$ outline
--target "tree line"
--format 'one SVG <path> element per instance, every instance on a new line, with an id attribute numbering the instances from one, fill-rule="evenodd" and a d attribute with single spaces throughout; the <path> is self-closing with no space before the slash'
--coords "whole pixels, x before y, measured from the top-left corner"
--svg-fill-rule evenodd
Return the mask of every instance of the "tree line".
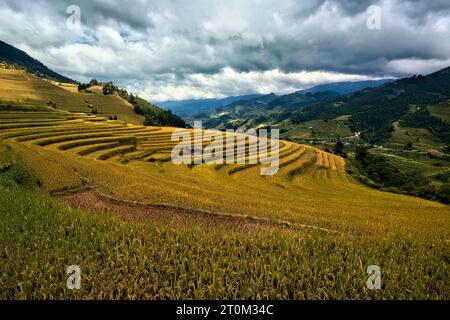
<path id="1" fill-rule="evenodd" d="M 132 93 L 115 85 L 111 82 L 101 82 L 93 78 L 89 83 L 80 83 L 78 86 L 78 91 L 89 92 L 89 88 L 93 86 L 101 86 L 103 94 L 106 95 L 116 94 L 133 106 L 133 112 L 144 117 L 144 125 L 149 126 L 169 126 L 185 128 L 187 125 L 180 117 L 172 113 L 171 110 L 164 110 Z"/>

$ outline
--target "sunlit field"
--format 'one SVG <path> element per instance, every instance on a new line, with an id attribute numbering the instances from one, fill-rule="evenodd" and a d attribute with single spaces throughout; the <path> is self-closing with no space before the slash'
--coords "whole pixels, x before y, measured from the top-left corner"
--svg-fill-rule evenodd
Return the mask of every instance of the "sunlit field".
<path id="1" fill-rule="evenodd" d="M 239 165 L 202 164 L 198 165 L 176 165 L 171 162 L 171 150 L 177 142 L 171 141 L 172 128 L 142 127 L 101 119 L 91 119 L 80 114 L 76 116 L 59 111 L 47 115 L 60 118 L 45 119 L 45 113 L 17 113 L 3 112 L 0 121 L 0 135 L 24 161 L 37 178 L 40 186 L 52 194 L 59 194 L 79 188 L 90 188 L 114 198 L 153 204 L 167 204 L 216 212 L 262 217 L 313 228 L 317 227 L 360 235 L 388 236 L 399 235 L 413 235 L 445 240 L 449 238 L 448 206 L 416 198 L 374 190 L 358 184 L 345 171 L 345 163 L 342 158 L 310 147 L 288 142 L 280 143 L 280 170 L 275 176 L 261 176 L 259 166 L 245 164 Z"/>
<path id="2" fill-rule="evenodd" d="M 0 249 L 2 284 L 1 298 L 76 298 L 177 299 L 181 298 L 230 299 L 269 299 L 449 298 L 449 206 L 420 199 L 370 189 L 353 180 L 345 171 L 345 159 L 311 147 L 285 141 L 280 142 L 280 170 L 275 176 L 261 176 L 259 165 L 224 165 L 218 164 L 176 165 L 171 162 L 170 151 L 176 143 L 170 140 L 174 128 L 137 126 L 80 113 L 76 114 L 54 110 L 29 112 L 5 111 L 0 112 L 1 164 L 1 234 Z M 81 209 L 73 209 L 65 199 L 82 192 L 115 201 L 141 206 L 152 206 L 174 210 L 192 210 L 204 220 L 214 217 L 220 222 L 206 227 L 193 223 L 171 224 L 157 219 L 136 219 L 122 216 L 89 203 Z M 83 289 L 75 292 L 65 289 L 65 266 L 80 264 L 84 276 Z M 383 272 L 383 291 L 370 291 L 365 286 L 367 265 L 378 264 Z M 232 225 L 252 222 L 251 227 L 240 229 Z M 220 219 L 233 219 L 224 224 Z M 62 200 L 51 199 L 46 193 Z"/>

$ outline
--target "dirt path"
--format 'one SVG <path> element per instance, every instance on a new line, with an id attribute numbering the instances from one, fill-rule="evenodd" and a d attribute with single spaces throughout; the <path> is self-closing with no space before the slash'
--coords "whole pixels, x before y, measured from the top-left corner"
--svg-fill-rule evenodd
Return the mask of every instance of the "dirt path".
<path id="1" fill-rule="evenodd" d="M 72 207 L 81 208 L 89 211 L 115 213 L 119 215 L 119 217 L 129 219 L 134 219 L 138 221 L 151 221 L 172 226 L 189 227 L 197 226 L 207 228 L 221 228 L 234 231 L 258 231 L 267 230 L 275 227 L 273 223 L 262 221 L 258 221 L 251 219 L 244 219 L 239 217 L 225 216 L 212 214 L 202 211 L 198 211 L 187 209 L 176 208 L 154 205 L 146 205 L 108 198 L 99 194 L 95 191 L 91 190 L 62 197 L 63 201 L 68 202 Z"/>
<path id="2" fill-rule="evenodd" d="M 351 236 L 355 235 L 320 227 L 278 220 L 274 220 L 261 217 L 218 213 L 200 210 L 181 208 L 168 205 L 149 205 L 130 201 L 115 199 L 94 190 L 90 190 L 60 197 L 67 203 L 74 207 L 97 212 L 105 212 L 117 214 L 120 218 L 133 219 L 139 221 L 150 221 L 167 225 L 181 227 L 202 227 L 210 229 L 225 229 L 231 231 L 257 231 L 281 229 L 301 230 L 303 231 L 312 230 Z"/>

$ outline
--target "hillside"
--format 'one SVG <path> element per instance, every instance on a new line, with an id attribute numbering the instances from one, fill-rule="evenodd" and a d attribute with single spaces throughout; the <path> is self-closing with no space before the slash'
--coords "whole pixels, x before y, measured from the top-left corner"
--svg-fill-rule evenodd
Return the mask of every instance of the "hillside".
<path id="1" fill-rule="evenodd" d="M 0 40 L 0 63 L 4 62 L 8 64 L 17 65 L 23 67 L 31 73 L 40 75 L 45 78 L 65 83 L 76 83 L 75 81 L 57 73 L 51 70 L 39 61 L 31 57 L 25 52 L 14 47 Z"/>
<path id="2" fill-rule="evenodd" d="M 74 112 L 93 113 L 107 117 L 112 117 L 117 116 L 118 119 L 133 124 L 143 124 L 144 117 L 133 113 L 133 106 L 115 94 L 106 96 L 102 92 L 101 88 L 94 89 L 90 92 L 78 92 L 77 85 L 55 82 L 50 80 L 46 80 L 23 70 L 0 67 L 0 102 L 3 104 L 22 104 L 40 106 L 45 106 L 49 105 L 59 110 Z"/>
<path id="3" fill-rule="evenodd" d="M 313 93 L 329 91 L 338 93 L 339 95 L 352 93 L 358 91 L 368 88 L 372 88 L 381 86 L 387 83 L 394 81 L 396 79 L 384 79 L 380 80 L 368 80 L 364 81 L 344 82 L 338 82 L 320 85 L 315 86 L 311 88 L 299 91 L 297 92 L 302 94 L 309 93 Z"/>
<path id="4" fill-rule="evenodd" d="M 245 101 L 238 101 L 198 116 L 197 118 L 206 119 L 206 125 L 211 128 L 224 128 L 229 127 L 234 128 L 241 127 L 246 129 L 258 127 L 273 126 L 281 128 L 283 132 L 288 132 L 284 136 L 289 138 L 297 136 L 298 126 L 292 126 L 291 119 L 295 117 L 295 113 L 301 110 L 314 105 L 320 102 L 328 101 L 340 95 L 351 93 L 364 89 L 378 87 L 393 81 L 392 79 L 387 79 L 383 80 L 346 82 L 339 82 L 320 85 L 316 86 L 289 94 L 280 96 L 271 95 L 261 96 Z M 329 127 L 333 131 L 335 127 Z"/>
<path id="5" fill-rule="evenodd" d="M 345 161 L 340 157 L 308 146 L 286 141 L 280 143 L 280 170 L 274 177 L 260 176 L 260 165 L 240 164 L 218 164 L 176 165 L 171 160 L 171 152 L 177 142 L 170 140 L 174 127 L 149 127 L 130 125 L 93 116 L 56 111 L 39 111 L 32 112 L 0 111 L 0 138 L 11 146 L 30 168 L 39 181 L 41 188 L 54 195 L 70 193 L 90 187 L 114 198 L 155 204 L 162 203 L 220 213 L 255 216 L 261 218 L 287 221 L 294 224 L 302 224 L 358 234 L 400 234 L 404 232 L 416 232 L 421 235 L 424 226 L 432 228 L 436 235 L 449 236 L 445 218 L 448 212 L 448 207 L 434 202 L 370 189 L 352 180 L 345 171 Z M 399 223 L 406 214 L 411 218 L 411 224 Z M 429 214 L 433 214 L 434 218 L 428 219 Z M 370 220 L 370 229 L 366 228 Z"/>
<path id="6" fill-rule="evenodd" d="M 278 123 L 288 118 L 293 110 L 297 110 L 309 106 L 313 105 L 319 102 L 328 100 L 337 96 L 337 92 L 328 92 L 308 93 L 297 93 L 281 96 L 280 97 L 274 94 L 264 95 L 248 101 L 241 101 L 222 107 L 207 115 L 205 125 L 209 128 L 216 128 L 220 129 L 229 128 L 243 128 L 247 129 L 252 128 L 270 126 Z"/>
<path id="7" fill-rule="evenodd" d="M 79 112 L 100 115 L 108 118 L 112 118 L 132 124 L 165 125 L 169 125 L 185 127 L 185 123 L 178 117 L 170 112 L 161 109 L 138 97 L 134 97 L 133 104 L 116 92 L 104 94 L 102 85 L 94 85 L 79 91 L 78 85 L 69 83 L 63 83 L 41 78 L 22 69 L 13 67 L 9 65 L 0 66 L 0 104 L 8 105 L 49 106 L 58 110 L 73 112 Z"/>
<path id="8" fill-rule="evenodd" d="M 348 125 L 353 132 L 361 132 L 362 138 L 369 142 L 382 143 L 387 141 L 395 130 L 394 124 L 398 122 L 401 126 L 421 128 L 427 131 L 435 139 L 444 143 L 450 143 L 450 126 L 434 116 L 427 110 L 431 106 L 434 113 L 439 115 L 440 110 L 448 107 L 444 102 L 450 100 L 450 67 L 434 73 L 426 76 L 416 76 L 395 81 L 376 88 L 365 89 L 355 93 L 338 97 L 329 102 L 319 104 L 295 113 L 290 118 L 296 123 L 319 119 L 332 119 L 344 115 L 349 116 Z"/>
<path id="9" fill-rule="evenodd" d="M 88 84 L 80 84 L 49 69 L 40 62 L 19 49 L 0 41 L 0 84 L 1 88 L 0 95 L 0 103 L 13 105 L 22 104 L 33 106 L 48 106 L 66 111 L 98 114 L 105 117 L 123 121 L 133 124 L 158 125 L 168 125 L 180 127 L 186 127 L 185 122 L 175 114 L 164 110 L 114 85 L 110 82 L 100 83 L 95 79 Z"/>
<path id="10" fill-rule="evenodd" d="M 280 147 L 280 172 L 272 177 L 260 177 L 258 165 L 175 165 L 170 160 L 170 151 L 173 146 L 170 136 L 174 128 L 148 127 L 129 125 L 96 117 L 53 110 L 25 111 L 0 111 L 0 227 L 1 273 L 6 274 L 0 298 L 121 299 L 233 299 L 261 299 L 260 291 L 269 299 L 344 299 L 449 298 L 447 261 L 450 224 L 448 206 L 415 198 L 370 189 L 356 182 L 345 171 L 344 159 L 311 147 L 283 141 Z M 83 266 L 84 284 L 80 290 L 68 290 L 59 279 L 66 279 L 66 260 Z M 370 291 L 363 284 L 367 278 L 365 266 L 382 262 L 384 290 Z M 127 290 L 116 290 L 116 283 L 127 283 Z M 29 270 L 21 274 L 16 270 Z M 43 191 L 57 198 L 46 196 Z M 27 237 L 22 236 L 26 227 Z"/>

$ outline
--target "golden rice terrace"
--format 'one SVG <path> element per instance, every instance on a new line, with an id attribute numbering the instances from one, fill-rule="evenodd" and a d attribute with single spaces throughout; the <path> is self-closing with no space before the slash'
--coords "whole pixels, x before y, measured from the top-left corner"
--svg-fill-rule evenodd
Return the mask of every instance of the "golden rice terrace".
<path id="1" fill-rule="evenodd" d="M 103 194 L 119 199 L 149 204 L 162 204 L 210 211 L 216 214 L 229 214 L 255 217 L 281 222 L 294 227 L 320 229 L 360 236 L 412 235 L 446 240 L 450 238 L 449 206 L 416 198 L 369 189 L 354 180 L 345 172 L 345 159 L 311 147 L 285 141 L 280 142 L 280 169 L 275 176 L 260 176 L 259 165 L 241 164 L 218 164 L 176 165 L 171 161 L 171 150 L 178 143 L 170 139 L 175 128 L 161 127 L 146 127 L 80 113 L 74 113 L 53 110 L 29 112 L 4 111 L 0 113 L 0 138 L 14 149 L 32 170 L 43 189 L 55 195 L 75 192 L 92 188 Z"/>

